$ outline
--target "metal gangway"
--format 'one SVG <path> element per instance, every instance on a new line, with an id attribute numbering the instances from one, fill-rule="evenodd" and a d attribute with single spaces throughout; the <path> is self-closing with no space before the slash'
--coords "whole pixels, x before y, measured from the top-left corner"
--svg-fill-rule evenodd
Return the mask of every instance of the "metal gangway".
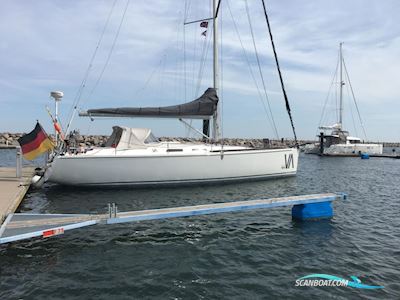
<path id="1" fill-rule="evenodd" d="M 8 243 L 31 238 L 39 237 L 46 238 L 58 235 L 63 234 L 67 231 L 84 227 L 96 225 L 105 225 L 130 222 L 134 222 L 183 217 L 188 217 L 204 215 L 255 210 L 286 206 L 292 206 L 292 218 L 301 221 L 314 220 L 324 218 L 331 218 L 333 215 L 332 201 L 346 198 L 346 194 L 342 193 L 326 193 L 324 194 L 317 194 L 297 196 L 229 202 L 167 208 L 152 209 L 135 211 L 119 212 L 116 203 L 108 204 L 108 213 L 102 214 L 44 214 L 22 213 L 12 213 L 8 215 L 5 221 L 0 228 L 0 244 Z"/>

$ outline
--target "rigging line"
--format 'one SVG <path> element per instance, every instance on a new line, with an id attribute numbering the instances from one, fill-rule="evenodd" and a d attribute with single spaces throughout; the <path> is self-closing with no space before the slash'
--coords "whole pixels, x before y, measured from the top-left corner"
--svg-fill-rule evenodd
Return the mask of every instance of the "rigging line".
<path id="1" fill-rule="evenodd" d="M 211 43 L 211 37 L 213 34 L 213 30 L 211 27 L 210 32 L 211 30 L 210 34 L 206 37 L 206 41 L 204 42 L 203 55 L 202 59 L 200 63 L 199 75 L 198 76 L 198 81 L 196 89 L 196 95 L 199 95 L 199 93 L 203 76 L 204 72 L 205 64 L 207 60 L 209 50 Z"/>
<path id="2" fill-rule="evenodd" d="M 118 28 L 115 36 L 113 41 L 105 63 L 101 71 L 99 76 L 96 81 L 94 86 L 89 94 L 88 99 L 90 99 L 93 94 L 94 91 L 97 87 L 102 78 L 105 71 L 108 65 L 112 54 L 119 36 L 122 25 L 125 18 L 126 14 L 130 1 L 131 0 L 127 0 Z"/>
<path id="3" fill-rule="evenodd" d="M 332 87 L 334 84 L 337 76 L 337 72 L 339 63 L 339 61 L 337 61 L 336 67 L 331 81 L 327 96 L 325 100 L 321 116 L 319 121 L 318 126 L 319 127 L 321 126 L 325 115 L 325 111 L 330 95 L 332 88 Z M 317 128 L 317 130 L 316 135 L 318 132 L 319 128 Z"/>
<path id="4" fill-rule="evenodd" d="M 201 33 L 200 27 L 199 26 L 195 26 L 194 39 L 194 50 L 192 68 L 191 96 L 194 99 L 196 96 L 196 86 L 195 81 L 196 83 L 196 78 L 197 60 L 198 54 L 202 54 L 202 47 L 203 49 L 201 42 L 203 39 Z M 198 3 L 197 6 L 194 10 L 198 10 Z"/>
<path id="5" fill-rule="evenodd" d="M 211 38 L 213 35 L 213 27 L 207 27 L 206 33 L 206 37 L 203 43 L 201 61 L 200 59 L 198 78 L 195 95 L 199 97 L 199 93 L 203 77 L 205 66 L 207 59 L 210 47 L 212 43 L 211 42 Z M 213 13 L 213 0 L 210 0 L 210 4 L 209 6 L 211 16 Z"/>
<path id="6" fill-rule="evenodd" d="M 199 69 L 197 78 L 197 82 L 195 90 L 195 94 L 194 96 L 195 98 L 198 94 L 200 87 L 201 82 L 202 70 L 205 58 L 205 52 L 207 49 L 208 41 L 209 37 L 207 35 L 206 37 L 203 41 L 201 48 L 201 56 L 199 62 Z"/>
<path id="7" fill-rule="evenodd" d="M 136 90 L 133 94 L 135 96 L 136 96 L 141 92 L 145 90 L 152 79 L 160 67 L 163 67 L 163 63 L 165 62 L 166 56 L 168 54 L 164 53 L 163 57 L 159 62 L 156 67 L 155 67 L 150 75 L 142 87 Z"/>
<path id="8" fill-rule="evenodd" d="M 357 137 L 358 137 L 358 132 L 356 126 L 354 117 L 353 110 L 350 100 L 349 99 L 349 104 L 350 112 L 351 116 L 354 129 L 355 132 Z M 349 85 L 346 85 L 346 89 L 348 98 L 350 98 L 349 95 L 350 97 Z"/>
<path id="9" fill-rule="evenodd" d="M 137 89 L 133 92 L 133 96 L 137 96 L 138 94 L 146 89 L 149 84 L 153 79 L 157 72 L 160 72 L 161 74 L 162 75 L 158 74 L 160 78 L 161 86 L 161 90 L 163 90 L 164 82 L 162 76 L 166 73 L 165 70 L 167 64 L 168 52 L 174 47 L 174 43 L 171 42 L 165 49 L 163 52 L 162 57 L 154 68 L 145 82 L 142 87 L 141 87 Z M 176 24 L 177 28 L 177 32 L 178 31 L 181 23 L 180 17 Z M 171 33 L 167 40 L 171 40 L 172 36 L 172 31 Z"/>
<path id="10" fill-rule="evenodd" d="M 219 0 L 217 6 L 216 12 L 214 18 L 217 18 L 218 16 L 219 11 L 221 2 L 221 0 Z"/>
<path id="11" fill-rule="evenodd" d="M 183 26 L 183 63 L 184 89 L 184 97 L 183 102 L 184 104 L 187 100 L 187 67 L 186 48 L 186 28 L 185 23 L 186 23 L 190 7 L 190 3 L 188 4 L 187 0 L 184 1 L 185 8 L 184 11 L 185 11 L 184 15 Z M 189 137 L 190 133 L 190 129 L 187 125 L 185 135 L 187 137 Z"/>
<path id="12" fill-rule="evenodd" d="M 344 59 L 343 60 L 343 64 L 345 71 L 346 76 L 349 83 L 350 88 L 353 100 L 357 111 L 358 117 L 360 121 L 361 127 L 366 140 L 368 140 L 365 129 L 361 116 L 356 99 L 354 93 L 352 85 L 350 79 L 347 69 Z"/>
<path id="13" fill-rule="evenodd" d="M 223 33 L 224 35 L 223 26 L 223 15 L 221 12 L 219 20 L 220 24 L 220 33 L 219 31 L 220 39 L 220 58 L 219 56 L 220 61 L 219 63 L 221 71 L 220 74 L 220 85 L 219 83 L 220 89 L 220 112 L 218 116 L 220 120 L 220 124 L 221 139 L 220 141 L 222 145 L 222 150 L 223 152 L 224 142 L 224 126 L 223 121 L 224 121 L 223 117 L 224 107 L 224 88 L 223 84 L 224 80 L 224 66 L 223 61 L 224 63 L 223 57 L 224 53 L 223 40 Z M 219 8 L 220 6 L 221 0 L 219 0 L 216 15 L 218 15 Z"/>
<path id="14" fill-rule="evenodd" d="M 246 9 L 247 17 L 249 24 L 254 49 L 257 63 L 260 76 L 264 92 L 265 97 L 267 102 L 268 108 L 273 126 L 273 129 L 275 133 L 277 139 L 279 139 L 279 136 L 275 122 L 270 104 L 269 98 L 267 93 L 266 88 L 264 77 L 262 71 L 258 53 L 255 41 L 255 38 L 251 21 L 248 4 L 247 0 L 245 0 L 245 5 Z M 267 112 L 267 108 L 264 101 L 262 103 L 265 111 Z"/>
<path id="15" fill-rule="evenodd" d="M 195 92 L 195 88 L 194 84 L 195 80 L 195 74 L 196 62 L 195 58 L 197 57 L 197 50 L 198 30 L 199 26 L 195 26 L 195 28 L 193 38 L 194 49 L 192 53 L 191 75 L 190 90 L 189 94 L 194 100 L 195 96 L 194 94 Z M 187 127 L 187 131 L 186 135 L 190 138 L 195 136 L 195 131 L 193 134 L 189 127 L 188 129 Z M 192 126 L 193 128 L 193 122 L 192 118 L 189 122 L 191 128 Z M 191 9 L 193 10 L 192 0 L 191 2 L 190 0 L 189 5 L 192 5 Z M 186 24 L 187 20 L 185 20 Z"/>
<path id="16" fill-rule="evenodd" d="M 340 121 L 340 96 L 339 94 L 338 96 L 338 91 L 340 95 L 340 89 L 342 88 L 341 86 L 341 82 L 339 82 L 337 76 L 338 78 L 339 74 L 337 74 L 336 79 L 337 80 L 336 83 L 337 83 L 339 87 L 335 92 L 335 109 L 336 119 L 335 123 L 339 123 Z M 341 58 L 341 51 L 339 47 L 338 54 L 338 61 L 340 65 L 342 59 Z"/>
<path id="17" fill-rule="evenodd" d="M 90 73 L 90 71 L 93 65 L 94 59 L 96 58 L 98 50 L 99 49 L 105 33 L 106 29 L 108 26 L 110 19 L 115 7 L 117 0 L 114 0 L 114 1 L 110 10 L 107 17 L 106 21 L 104 25 L 99 39 L 97 43 L 94 51 L 90 60 L 79 88 L 73 102 L 73 105 L 69 113 L 70 118 L 69 119 L 65 133 L 65 135 L 67 135 L 71 124 L 73 120 L 77 106 L 81 98 L 83 90 L 86 85 L 86 82 Z"/>
<path id="18" fill-rule="evenodd" d="M 254 83 L 257 90 L 258 95 L 261 102 L 263 105 L 263 97 L 262 95 L 256 79 L 253 71 L 251 65 L 250 60 L 245 49 L 243 42 L 241 38 L 240 33 L 232 12 L 229 1 L 226 1 L 228 9 L 229 10 L 232 21 L 241 46 L 243 53 L 244 56 L 247 63 L 248 68 Z M 267 119 L 270 124 L 271 128 L 273 128 L 273 125 L 270 118 L 268 113 L 266 112 Z"/>
<path id="19" fill-rule="evenodd" d="M 160 90 L 162 91 L 166 90 L 164 88 L 166 84 L 166 77 L 167 79 L 166 72 L 166 68 L 167 54 L 165 53 L 162 61 L 160 67 L 161 65 L 160 76 Z M 162 106 L 161 104 L 160 102 L 160 106 Z"/>
<path id="20" fill-rule="evenodd" d="M 273 50 L 276 63 L 283 93 L 285 101 L 287 113 L 288 113 L 293 132 L 294 137 L 296 146 L 298 147 L 298 145 L 296 133 L 293 120 L 291 113 L 291 110 L 289 102 L 284 85 L 283 79 L 282 76 L 280 69 L 279 63 L 273 39 L 271 28 L 264 0 L 262 0 L 262 1 L 264 12 L 265 17 L 268 28 L 270 38 Z"/>
<path id="21" fill-rule="evenodd" d="M 177 87 L 176 90 L 176 96 L 181 102 L 183 98 L 184 100 L 186 90 L 185 81 L 186 78 L 184 73 L 185 71 L 185 30 L 185 26 L 181 27 L 184 23 L 185 17 L 185 13 L 186 15 L 185 9 L 183 9 L 181 18 L 182 20 L 178 23 L 177 32 L 176 48 L 179 54 L 180 55 L 176 55 L 176 69 L 175 78 L 176 76 L 175 82 Z M 182 33 L 182 38 L 181 36 Z"/>
<path id="22" fill-rule="evenodd" d="M 340 122 L 339 121 L 339 113 L 338 115 L 339 109 L 339 101 L 338 88 L 335 88 L 335 95 L 334 102 L 335 100 L 334 106 L 335 104 L 334 111 L 336 117 L 333 122 L 336 123 Z M 338 84 L 339 84 L 338 79 L 338 75 L 336 75 L 335 83 Z"/>
<path id="23" fill-rule="evenodd" d="M 185 24 L 187 22 L 187 18 L 190 10 L 191 8 L 191 3 L 193 3 L 189 0 L 189 3 L 188 0 L 185 0 L 184 3 L 184 18 L 183 23 Z"/>
<path id="24" fill-rule="evenodd" d="M 91 130 L 91 128 L 93 121 L 90 121 L 87 128 L 86 135 L 90 135 L 89 134 Z"/>
<path id="25" fill-rule="evenodd" d="M 338 96 L 338 88 L 335 88 L 335 96 L 334 100 L 335 108 L 335 115 L 336 117 L 333 123 L 338 123 L 339 117 L 338 110 L 339 112 L 338 105 L 339 101 Z M 337 53 L 337 67 L 335 81 L 336 85 L 338 82 L 338 76 L 339 70 L 338 72 L 340 61 L 340 49 Z"/>
<path id="26" fill-rule="evenodd" d="M 181 88 L 180 79 L 178 75 L 179 73 L 180 75 L 180 56 L 176 55 L 174 55 L 171 60 L 172 75 L 173 83 L 174 97 L 177 99 L 182 99 L 180 95 L 180 86 Z M 184 12 L 179 11 L 179 16 L 177 17 L 176 30 L 173 32 L 176 32 L 176 36 L 174 40 L 173 46 L 173 50 L 178 51 L 180 54 L 180 45 L 181 21 L 183 21 L 185 16 L 185 12 L 183 11 Z"/>
<path id="27" fill-rule="evenodd" d="M 188 101 L 187 100 L 187 66 L 186 47 L 186 28 L 185 24 L 187 23 L 188 16 L 190 12 L 192 2 L 187 0 L 184 0 L 185 4 L 183 24 L 183 49 L 184 77 L 184 102 Z"/>
<path id="28" fill-rule="evenodd" d="M 187 79 L 186 62 L 186 33 L 185 26 L 183 26 L 183 60 L 184 84 L 184 102 L 186 101 L 187 97 Z"/>
<path id="29" fill-rule="evenodd" d="M 195 78 L 196 61 L 197 53 L 197 44 L 199 31 L 198 28 L 200 27 L 196 26 L 195 30 L 194 41 L 194 48 L 193 57 L 192 68 L 191 73 L 192 71 L 191 93 L 191 95 L 194 99 L 195 97 L 195 84 L 194 86 Z"/>

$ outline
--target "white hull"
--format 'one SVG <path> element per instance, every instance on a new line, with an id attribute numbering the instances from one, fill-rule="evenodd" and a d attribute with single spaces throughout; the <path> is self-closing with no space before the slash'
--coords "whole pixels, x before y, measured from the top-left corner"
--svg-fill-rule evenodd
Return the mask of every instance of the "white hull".
<path id="1" fill-rule="evenodd" d="M 49 181 L 65 185 L 79 185 L 83 186 L 98 185 L 134 185 L 138 186 L 155 185 L 176 185 L 228 181 L 251 180 L 273 177 L 291 176 L 296 174 L 298 161 L 298 150 L 294 148 L 280 149 L 268 149 L 256 150 L 234 147 L 229 150 L 224 150 L 223 155 L 217 150 L 204 149 L 204 146 L 185 147 L 182 152 L 174 151 L 162 151 L 159 147 L 139 150 L 116 151 L 112 149 L 94 150 L 85 154 L 56 156 L 49 169 Z"/>
<path id="2" fill-rule="evenodd" d="M 360 152 L 365 153 L 369 155 L 379 155 L 383 153 L 383 144 L 336 144 L 329 147 L 324 148 L 323 155 L 330 155 L 334 156 L 335 155 L 358 156 Z M 307 145 L 304 151 L 307 154 L 320 154 L 320 149 L 319 144 Z"/>
<path id="3" fill-rule="evenodd" d="M 365 153 L 371 155 L 382 154 L 383 152 L 383 145 L 381 144 L 334 144 L 336 145 L 332 145 L 324 150 L 324 154 L 329 155 L 359 155 L 360 152 Z"/>

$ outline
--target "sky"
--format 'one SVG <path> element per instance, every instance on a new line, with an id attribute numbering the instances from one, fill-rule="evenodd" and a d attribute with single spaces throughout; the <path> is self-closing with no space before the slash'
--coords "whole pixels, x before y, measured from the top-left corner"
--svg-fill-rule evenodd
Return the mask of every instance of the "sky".
<path id="1" fill-rule="evenodd" d="M 69 121 L 74 101 L 79 98 L 78 110 L 107 107 L 161 106 L 178 104 L 195 99 L 212 84 L 212 61 L 211 28 L 207 29 L 206 38 L 201 33 L 205 30 L 196 23 L 184 26 L 183 22 L 211 17 L 210 0 L 151 0 L 147 1 L 123 0 L 83 0 L 77 1 L 47 0 L 1 0 L 0 6 L 0 132 L 27 132 L 32 130 L 37 119 L 49 133 L 53 130 L 46 106 L 54 111 L 54 101 L 49 97 L 50 91 L 59 90 L 65 92 L 60 107 L 60 120 L 64 128 Z M 325 125 L 333 125 L 336 117 L 335 90 L 338 85 L 336 79 L 328 96 L 337 62 L 339 42 L 343 42 L 343 53 L 368 140 L 381 141 L 400 141 L 400 90 L 398 86 L 400 69 L 400 24 L 398 20 L 400 1 L 394 0 L 331 0 L 320 1 L 314 0 L 266 1 L 275 43 L 298 137 L 302 139 L 314 139 L 327 97 Z M 220 14 L 220 87 L 219 92 L 222 115 L 223 133 L 225 137 L 275 138 L 263 90 L 244 0 L 222 0 Z M 292 138 L 292 132 L 286 111 L 260 0 L 248 0 L 249 13 L 262 73 L 272 113 L 279 137 Z M 85 134 L 110 134 L 112 125 L 151 128 L 156 136 L 194 136 L 177 119 L 91 119 L 74 117 L 71 127 Z M 344 128 L 364 139 L 354 104 L 349 96 L 349 83 L 344 87 Z M 201 128 L 200 121 L 193 121 L 192 126 Z M 83 81 L 85 85 L 80 96 L 77 96 Z"/>

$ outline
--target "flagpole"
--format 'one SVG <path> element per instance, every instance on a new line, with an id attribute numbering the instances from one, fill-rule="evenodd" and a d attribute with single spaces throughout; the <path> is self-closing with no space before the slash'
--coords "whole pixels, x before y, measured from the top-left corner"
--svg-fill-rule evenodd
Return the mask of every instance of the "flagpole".
<path id="1" fill-rule="evenodd" d="M 57 123 L 58 117 L 58 102 L 55 98 L 55 119 Z M 58 145 L 58 133 L 56 129 L 55 130 L 55 144 Z"/>
<path id="2" fill-rule="evenodd" d="M 59 103 L 61 100 L 63 96 L 63 92 L 59 91 L 54 91 L 50 93 L 50 96 L 54 99 L 55 103 L 55 120 L 58 124 L 58 107 Z M 58 145 L 58 132 L 56 128 L 55 129 L 55 142 L 56 148 Z"/>

